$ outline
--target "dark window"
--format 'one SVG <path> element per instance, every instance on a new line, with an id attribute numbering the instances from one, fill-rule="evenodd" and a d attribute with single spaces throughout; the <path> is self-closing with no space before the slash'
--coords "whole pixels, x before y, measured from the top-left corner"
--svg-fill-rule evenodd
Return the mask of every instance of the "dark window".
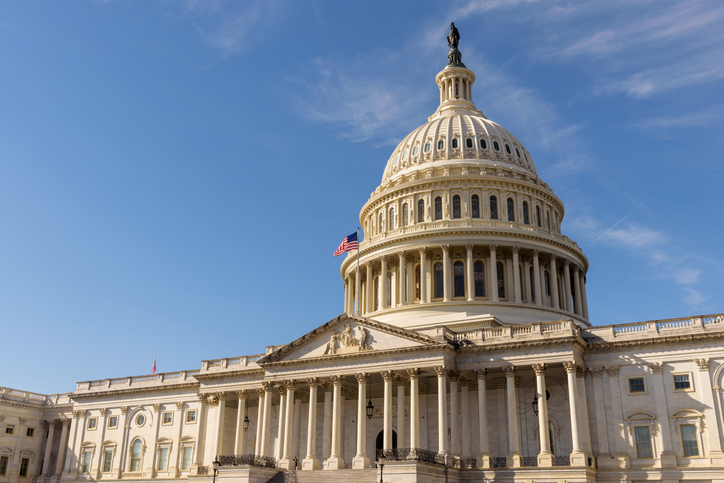
<path id="1" fill-rule="evenodd" d="M 474 264 L 475 295 L 477 297 L 485 297 L 485 281 L 484 264 L 480 261 L 476 261 Z"/>
<path id="2" fill-rule="evenodd" d="M 490 211 L 491 213 L 490 218 L 493 219 L 498 219 L 497 199 L 495 196 L 491 196 L 490 199 Z"/>
<path id="3" fill-rule="evenodd" d="M 435 219 L 436 220 L 441 220 L 442 218 L 442 201 L 441 197 L 436 197 L 434 201 Z"/>
<path id="4" fill-rule="evenodd" d="M 510 147 L 508 144 L 505 144 L 505 148 L 507 153 L 510 154 L 512 154 Z"/>
<path id="5" fill-rule="evenodd" d="M 453 264 L 454 282 L 454 297 L 465 297 L 465 272 L 463 263 L 461 261 L 457 261 Z"/>
<path id="6" fill-rule="evenodd" d="M 689 389 L 691 387 L 690 385 L 689 374 L 683 374 L 679 375 L 673 375 L 674 380 L 675 390 Z"/>
<path id="7" fill-rule="evenodd" d="M 529 224 L 529 219 L 528 204 L 525 200 L 523 203 L 523 220 L 524 224 Z"/>
<path id="8" fill-rule="evenodd" d="M 494 148 L 496 151 L 500 151 L 500 149 L 499 145 L 497 141 L 494 141 L 493 144 Z"/>
<path id="9" fill-rule="evenodd" d="M 456 138 L 455 137 L 452 141 L 452 148 L 454 149 L 458 148 L 458 139 Z"/>
<path id="10" fill-rule="evenodd" d="M 485 139 L 480 139 L 480 147 L 483 149 L 487 149 L 487 144 Z"/>
<path id="11" fill-rule="evenodd" d="M 441 150 L 444 148 L 444 141 L 439 139 L 437 147 L 440 151 Z"/>
<path id="12" fill-rule="evenodd" d="M 424 216 L 424 200 L 420 199 L 417 204 L 418 208 L 418 215 L 417 223 L 424 222 L 425 217 Z"/>
<path id="13" fill-rule="evenodd" d="M 0 459 L 0 475 L 4 475 L 3 476 L 7 474 L 8 460 L 9 460 L 8 456 L 1 456 Z"/>
<path id="14" fill-rule="evenodd" d="M 546 296 L 550 296 L 550 280 L 549 273 L 550 272 L 546 271 L 544 273 L 545 293 Z"/>
<path id="15" fill-rule="evenodd" d="M 389 230 L 393 230 L 394 228 L 394 208 L 391 208 L 389 212 Z"/>
<path id="16" fill-rule="evenodd" d="M 22 458 L 19 472 L 19 476 L 22 477 L 27 477 L 28 475 L 29 463 L 29 459 L 27 458 Z"/>
<path id="17" fill-rule="evenodd" d="M 538 206 L 536 206 L 536 223 L 538 227 L 540 227 L 542 226 L 541 221 L 541 216 L 540 207 Z"/>
<path id="18" fill-rule="evenodd" d="M 508 197 L 507 202 L 508 221 L 515 221 L 515 210 L 514 203 L 512 199 L 513 198 L 509 198 Z"/>
<path id="19" fill-rule="evenodd" d="M 467 148 L 472 148 L 473 146 L 473 142 L 471 138 L 467 138 L 466 140 L 466 144 Z"/>
<path id="20" fill-rule="evenodd" d="M 531 286 L 532 302 L 536 302 L 535 280 L 534 273 L 534 269 L 532 265 L 529 270 L 530 282 Z"/>
<path id="21" fill-rule="evenodd" d="M 504 271 L 504 267 L 501 262 L 497 262 L 497 272 L 498 294 L 499 298 L 505 298 L 505 292 Z"/>
<path id="22" fill-rule="evenodd" d="M 421 291 L 420 282 L 421 276 L 420 269 L 421 271 L 420 265 L 417 265 L 416 269 L 415 270 L 415 300 L 418 301 L 421 299 Z"/>
<path id="23" fill-rule="evenodd" d="M 519 148 L 515 148 L 516 154 L 519 159 L 521 158 L 520 153 L 518 149 Z"/>
<path id="24" fill-rule="evenodd" d="M 478 195 L 472 195 L 471 199 L 472 217 L 473 218 L 480 218 L 480 206 L 479 199 Z"/>
<path id="25" fill-rule="evenodd" d="M 403 206 L 403 216 L 402 225 L 406 227 L 409 223 L 409 212 L 408 205 L 405 203 Z"/>
<path id="26" fill-rule="evenodd" d="M 435 298 L 443 298 L 444 294 L 444 289 L 443 285 L 444 281 L 443 268 L 443 264 L 439 262 L 434 265 L 435 287 Z"/>
<path id="27" fill-rule="evenodd" d="M 645 388 L 644 377 L 638 378 L 629 378 L 629 392 L 632 393 L 645 392 Z"/>
<path id="28" fill-rule="evenodd" d="M 453 219 L 457 219 L 461 218 L 461 200 L 459 195 L 455 195 L 453 198 Z"/>
<path id="29" fill-rule="evenodd" d="M 651 444 L 650 432 L 649 427 L 635 427 L 634 429 L 637 449 L 637 456 L 640 458 L 652 458 L 653 456 Z"/>

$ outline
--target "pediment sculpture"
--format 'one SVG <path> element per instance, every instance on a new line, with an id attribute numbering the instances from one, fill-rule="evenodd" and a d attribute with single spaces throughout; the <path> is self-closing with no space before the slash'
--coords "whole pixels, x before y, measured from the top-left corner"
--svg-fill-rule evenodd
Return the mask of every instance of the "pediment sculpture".
<path id="1" fill-rule="evenodd" d="M 345 354 L 372 350 L 368 343 L 369 332 L 366 328 L 358 326 L 357 329 L 358 335 L 355 335 L 355 330 L 348 324 L 342 332 L 337 331 L 333 332 L 327 345 L 323 355 Z"/>

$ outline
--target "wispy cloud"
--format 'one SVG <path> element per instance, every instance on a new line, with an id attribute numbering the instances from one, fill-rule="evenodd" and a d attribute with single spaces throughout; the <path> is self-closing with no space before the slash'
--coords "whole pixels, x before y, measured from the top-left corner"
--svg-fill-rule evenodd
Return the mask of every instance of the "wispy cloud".
<path id="1" fill-rule="evenodd" d="M 679 128 L 708 126 L 724 118 L 724 105 L 716 105 L 716 106 L 697 112 L 679 115 L 665 116 L 656 116 L 643 119 L 631 124 L 635 127 L 643 129 L 656 129 Z"/>
<path id="2" fill-rule="evenodd" d="M 602 238 L 623 245 L 634 248 L 639 248 L 651 246 L 653 244 L 663 242 L 663 235 L 659 232 L 639 225 L 635 225 L 627 222 L 624 227 L 608 230 Z"/>
<path id="3" fill-rule="evenodd" d="M 227 54 L 236 54 L 241 52 L 250 42 L 254 28 L 262 17 L 263 14 L 273 6 L 273 3 L 261 2 L 256 1 L 251 3 L 244 11 L 234 14 L 225 19 L 211 30 L 207 31 L 200 29 L 201 36 L 208 45 L 218 49 Z"/>
<path id="4" fill-rule="evenodd" d="M 706 296 L 697 290 L 689 287 L 684 288 L 684 294 L 683 300 L 685 303 L 693 307 L 697 307 L 703 305 L 708 299 Z"/>

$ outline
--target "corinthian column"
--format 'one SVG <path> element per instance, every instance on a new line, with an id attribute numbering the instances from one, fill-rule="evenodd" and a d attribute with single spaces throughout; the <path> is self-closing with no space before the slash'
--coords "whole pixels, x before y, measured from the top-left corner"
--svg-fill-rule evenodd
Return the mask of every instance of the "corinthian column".
<path id="1" fill-rule="evenodd" d="M 522 303 L 521 286 L 520 276 L 519 259 L 519 247 L 515 246 L 511 248 L 512 252 L 513 275 L 514 295 L 514 299 L 516 303 Z"/>
<path id="2" fill-rule="evenodd" d="M 393 449 L 392 444 L 392 387 L 394 379 L 394 375 L 393 371 L 382 371 L 381 375 L 382 375 L 384 382 L 383 416 L 383 451 L 389 451 Z"/>
<path id="3" fill-rule="evenodd" d="M 283 469 L 290 470 L 294 468 L 294 464 L 292 452 L 293 444 L 294 412 L 294 399 L 295 381 L 289 380 L 284 383 L 286 391 L 286 412 L 285 416 L 282 458 L 278 465 Z"/>
<path id="4" fill-rule="evenodd" d="M 488 435 L 487 412 L 487 404 L 486 383 L 487 369 L 476 369 L 478 393 L 478 409 L 479 431 L 480 451 L 477 460 L 477 464 L 478 468 L 483 469 L 490 468 L 489 443 Z"/>
<path id="5" fill-rule="evenodd" d="M 428 274 L 427 270 L 426 253 L 426 248 L 419 248 L 420 256 L 420 303 L 428 303 L 427 292 L 427 276 Z"/>
<path id="6" fill-rule="evenodd" d="M 437 366 L 433 368 L 437 374 L 438 386 L 438 453 L 446 459 L 449 454 L 447 435 L 447 370 L 444 366 Z"/>
<path id="7" fill-rule="evenodd" d="M 342 390 L 343 376 L 330 376 L 333 383 L 333 401 L 332 422 L 331 455 L 327 460 L 326 469 L 330 470 L 337 469 L 342 469 L 346 468 L 344 460 L 341 455 L 341 434 Z"/>
<path id="8" fill-rule="evenodd" d="M 536 395 L 538 403 L 539 435 L 539 441 L 540 451 L 537 459 L 539 467 L 553 467 L 553 456 L 550 446 L 546 388 L 545 379 L 546 363 L 532 365 L 536 378 L 536 385 L 537 391 Z"/>
<path id="9" fill-rule="evenodd" d="M 466 283 L 467 301 L 474 301 L 475 297 L 474 282 L 473 259 L 473 247 L 472 243 L 465 246 L 467 251 L 466 266 Z"/>
<path id="10" fill-rule="evenodd" d="M 48 420 L 49 431 L 48 436 L 46 443 L 45 453 L 43 463 L 43 467 L 41 477 L 45 477 L 50 475 L 50 462 L 52 447 L 53 440 L 55 429 L 55 420 Z M 105 408 L 103 412 L 105 415 Z"/>
<path id="11" fill-rule="evenodd" d="M 498 247 L 495 245 L 489 245 L 490 252 L 489 269 L 490 291 L 489 300 L 497 302 L 499 300 L 498 293 L 497 261 L 496 248 Z"/>
<path id="12" fill-rule="evenodd" d="M 246 409 L 248 397 L 248 390 L 237 391 L 238 400 L 237 417 L 237 422 L 235 443 L 234 454 L 239 455 L 244 453 L 244 440 L 245 432 L 243 426 L 243 422 L 246 415 Z"/>
<path id="13" fill-rule="evenodd" d="M 563 364 L 566 370 L 569 396 L 569 403 L 571 424 L 572 442 L 572 452 L 570 458 L 570 465 L 586 467 L 586 456 L 581 448 L 579 428 L 578 427 L 578 416 L 579 410 L 577 396 L 577 387 L 576 374 L 578 368 L 574 361 L 564 361 Z"/>
<path id="14" fill-rule="evenodd" d="M 516 391 L 516 367 L 512 366 L 503 367 L 506 377 L 506 389 L 508 413 L 508 428 L 509 454 L 507 458 L 507 467 L 512 468 L 516 468 L 521 466 L 520 452 L 518 430 L 517 396 Z"/>
<path id="15" fill-rule="evenodd" d="M 383 309 L 388 307 L 387 294 L 388 289 L 387 280 L 387 257 L 382 255 L 381 260 L 380 287 L 379 294 L 379 308 Z"/>
<path id="16" fill-rule="evenodd" d="M 552 254 L 550 256 L 550 277 L 549 282 L 551 293 L 552 304 L 553 308 L 558 309 L 560 308 L 559 300 L 558 287 L 558 279 L 556 263 L 556 255 Z"/>
<path id="17" fill-rule="evenodd" d="M 419 378 L 421 370 L 417 368 L 409 368 L 407 371 L 410 378 L 410 448 L 420 448 L 420 430 L 419 395 Z"/>
<path id="18" fill-rule="evenodd" d="M 308 422 L 307 439 L 307 455 L 302 463 L 302 470 L 318 470 L 320 466 L 319 461 L 316 457 L 316 436 L 317 400 L 317 392 L 319 383 L 319 379 L 315 377 L 311 377 L 307 379 L 310 391 L 309 402 Z"/>
<path id="19" fill-rule="evenodd" d="M 370 374 L 364 373 L 355 374 L 358 384 L 358 403 L 357 426 L 357 452 L 353 460 L 352 465 L 353 469 L 362 469 L 370 467 L 370 461 L 366 454 L 366 426 L 367 422 L 366 411 L 366 407 L 365 403 L 367 390 L 367 382 Z"/>
<path id="20" fill-rule="evenodd" d="M 442 246 L 443 252 L 443 302 L 448 302 L 451 300 L 450 287 L 451 276 L 450 263 L 450 248 L 447 244 Z"/>

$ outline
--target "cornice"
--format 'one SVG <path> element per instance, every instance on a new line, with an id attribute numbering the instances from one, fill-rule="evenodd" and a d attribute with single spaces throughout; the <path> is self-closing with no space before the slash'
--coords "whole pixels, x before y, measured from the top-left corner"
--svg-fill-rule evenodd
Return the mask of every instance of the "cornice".
<path id="1" fill-rule="evenodd" d="M 584 340 L 577 336 L 567 336 L 562 338 L 552 339 L 543 338 L 539 339 L 530 339 L 526 340 L 514 339 L 508 342 L 499 342 L 495 339 L 490 342 L 486 342 L 482 345 L 466 346 L 459 349 L 460 355 L 472 354 L 480 352 L 485 352 L 515 350 L 519 351 L 524 348 L 533 348 L 570 345 L 571 348 L 577 350 L 583 354 L 586 350 L 586 344 Z"/>
<path id="2" fill-rule="evenodd" d="M 51 409 L 58 409 L 71 408 L 72 404 L 51 405 L 43 404 L 34 404 L 21 401 L 17 401 L 9 399 L 0 399 L 0 405 L 5 405 L 43 411 Z"/>
<path id="3" fill-rule="evenodd" d="M 140 388 L 132 388 L 114 390 L 83 393 L 73 393 L 69 395 L 72 400 L 85 400 L 97 397 L 106 397 L 123 395 L 140 394 L 152 392 L 161 393 L 168 393 L 186 389 L 199 388 L 200 386 L 199 382 L 180 384 L 170 386 L 152 386 Z"/>
<path id="4" fill-rule="evenodd" d="M 211 372 L 196 375 L 195 377 L 200 381 L 210 379 L 217 379 L 221 378 L 251 375 L 264 375 L 264 371 L 261 367 L 257 369 L 239 370 Z"/>
<path id="5" fill-rule="evenodd" d="M 662 345 L 675 345 L 690 344 L 693 342 L 724 341 L 724 332 L 718 333 L 694 333 L 666 336 L 659 336 L 651 338 L 634 338 L 626 340 L 622 340 L 595 342 L 586 341 L 586 351 L 598 351 L 619 350 L 622 348 L 631 348 L 646 347 Z"/>

